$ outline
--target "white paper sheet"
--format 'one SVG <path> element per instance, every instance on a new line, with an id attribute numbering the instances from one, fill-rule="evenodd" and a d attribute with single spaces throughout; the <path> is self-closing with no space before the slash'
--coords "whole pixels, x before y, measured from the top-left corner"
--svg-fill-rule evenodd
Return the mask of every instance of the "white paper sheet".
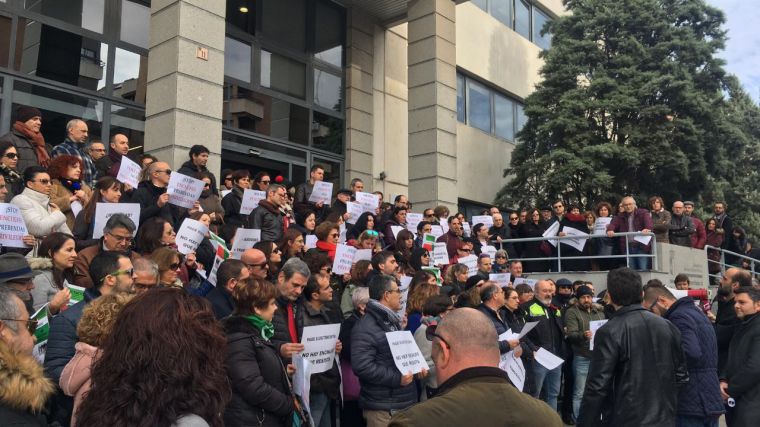
<path id="1" fill-rule="evenodd" d="M 233 240 L 230 257 L 235 259 L 239 259 L 245 250 L 252 248 L 255 244 L 261 240 L 261 229 L 252 229 L 238 228 L 234 237 Z"/>
<path id="2" fill-rule="evenodd" d="M 326 205 L 330 204 L 332 198 L 333 186 L 333 182 L 316 181 L 314 185 L 313 189 L 308 201 L 316 204 L 321 202 Z"/>
<path id="3" fill-rule="evenodd" d="M 535 361 L 539 363 L 549 370 L 553 370 L 562 364 L 564 360 L 558 357 L 544 348 L 539 348 L 534 354 Z"/>
<path id="4" fill-rule="evenodd" d="M 118 213 L 123 214 L 130 218 L 135 223 L 135 231 L 133 235 L 136 233 L 140 220 L 140 203 L 107 203 L 99 202 L 96 206 L 93 233 L 93 239 L 97 239 L 103 236 L 103 230 L 109 218 L 114 214 Z"/>
<path id="5" fill-rule="evenodd" d="M 579 251 L 583 251 L 584 248 L 589 235 L 581 231 L 571 227 L 565 227 L 563 230 L 564 233 L 569 236 L 577 236 L 577 238 L 567 239 L 562 239 L 560 243 L 568 245 L 574 248 Z"/>
<path id="6" fill-rule="evenodd" d="M 404 375 L 411 373 L 415 374 L 420 372 L 429 368 L 410 331 L 386 332 L 386 337 L 390 347 L 397 369 Z"/>
<path id="7" fill-rule="evenodd" d="M 205 185 L 205 182 L 177 172 L 172 172 L 167 189 L 169 196 L 169 203 L 178 206 L 190 209 L 194 204 L 199 199 Z"/>
<path id="8" fill-rule="evenodd" d="M 590 339 L 589 349 L 592 350 L 594 349 L 594 343 L 596 331 L 604 325 L 608 320 L 606 319 L 604 320 L 594 320 L 590 321 L 590 330 L 592 334 L 591 341 Z"/>
<path id="9" fill-rule="evenodd" d="M 556 236 L 558 233 L 560 226 L 560 222 L 556 221 L 550 225 L 544 232 L 541 236 L 546 237 Z M 557 243 L 557 239 L 555 239 L 548 240 L 549 243 L 556 247 Z"/>
<path id="10" fill-rule="evenodd" d="M 334 260 L 332 267 L 332 273 L 339 275 L 342 275 L 350 272 L 357 249 L 355 247 L 343 244 L 338 244 L 336 250 Z"/>
<path id="11" fill-rule="evenodd" d="M 606 235 L 606 227 L 611 223 L 612 217 L 600 217 L 595 220 L 593 235 Z"/>
<path id="12" fill-rule="evenodd" d="M 652 238 L 652 236 L 650 235 L 646 235 L 644 236 L 634 236 L 634 240 L 645 245 L 648 245 L 650 242 Z"/>
<path id="13" fill-rule="evenodd" d="M 510 351 L 510 352 L 500 355 L 500 360 L 499 367 L 507 373 L 509 378 L 512 383 L 518 390 L 523 391 L 526 375 L 526 371 L 522 360 L 514 355 L 514 350 Z"/>
<path id="14" fill-rule="evenodd" d="M 303 328 L 301 343 L 304 345 L 304 351 L 301 353 L 302 357 L 310 361 L 312 365 L 311 370 L 312 375 L 324 372 L 332 368 L 336 353 L 335 348 L 338 338 L 340 330 L 340 323 L 333 324 L 314 326 L 308 326 Z"/>
<path id="15" fill-rule="evenodd" d="M 23 242 L 23 236 L 29 234 L 19 208 L 14 205 L 7 203 L 0 203 L 0 246 L 23 248 L 28 248 Z M 102 235 L 102 226 L 101 233 Z"/>
<path id="16" fill-rule="evenodd" d="M 479 224 L 477 223 L 481 223 L 483 224 L 488 228 L 492 227 L 493 225 L 493 218 L 489 215 L 482 215 L 478 216 L 473 216 L 472 219 L 471 223 L 473 226 Z"/>
<path id="17" fill-rule="evenodd" d="M 400 279 L 399 292 L 400 290 L 400 309 L 396 312 L 401 318 L 405 315 L 409 289 L 412 278 L 411 276 L 401 276 Z"/>
<path id="18" fill-rule="evenodd" d="M 139 184 L 139 177 L 142 169 L 140 165 L 130 159 L 126 156 L 122 156 L 118 173 L 116 179 L 121 182 L 129 185 L 134 188 L 137 188 Z"/>
<path id="19" fill-rule="evenodd" d="M 175 239 L 178 251 L 184 255 L 188 254 L 195 251 L 201 243 L 204 237 L 208 232 L 208 227 L 196 220 L 189 218 L 185 218 L 178 231 Z"/>
<path id="20" fill-rule="evenodd" d="M 497 283 L 499 287 L 505 287 L 509 286 L 511 275 L 510 273 L 489 273 L 489 280 Z"/>
<path id="21" fill-rule="evenodd" d="M 248 189 L 245 188 L 240 210 L 240 214 L 244 215 L 248 215 L 257 207 L 260 201 L 266 199 L 266 194 L 264 191 Z"/>
<path id="22" fill-rule="evenodd" d="M 406 229 L 416 236 L 417 231 L 417 227 L 419 223 L 423 220 L 423 214 L 419 213 L 414 213 L 408 212 L 406 216 L 407 224 Z"/>

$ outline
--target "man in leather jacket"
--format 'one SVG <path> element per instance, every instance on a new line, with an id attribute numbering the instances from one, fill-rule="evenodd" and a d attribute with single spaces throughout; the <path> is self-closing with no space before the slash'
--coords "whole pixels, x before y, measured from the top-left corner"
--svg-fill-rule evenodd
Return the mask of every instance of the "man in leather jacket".
<path id="1" fill-rule="evenodd" d="M 689 380 L 681 344 L 680 332 L 674 325 L 642 307 L 642 284 L 640 275 L 627 267 L 609 271 L 607 281 L 610 300 L 616 311 L 610 320 L 595 333 L 594 349 L 578 421 L 578 426 L 653 427 L 658 426 L 675 425 L 677 398 L 680 386 Z"/>

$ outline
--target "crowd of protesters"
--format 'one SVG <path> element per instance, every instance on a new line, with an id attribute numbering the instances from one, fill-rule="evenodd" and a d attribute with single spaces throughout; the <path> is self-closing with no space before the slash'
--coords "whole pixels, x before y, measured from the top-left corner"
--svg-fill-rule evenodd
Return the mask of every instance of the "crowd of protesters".
<path id="1" fill-rule="evenodd" d="M 365 187 L 357 178 L 328 202 L 311 202 L 316 183 L 325 179 L 323 167 L 313 166 L 308 181 L 297 185 L 263 171 L 224 170 L 218 180 L 206 166 L 210 152 L 204 145 L 193 145 L 187 162 L 174 172 L 167 163 L 148 154 L 132 159 L 143 168 L 137 188 L 117 180 L 122 161 L 131 152 L 127 136 L 116 133 L 107 144 L 88 140 L 87 122 L 74 118 L 66 125 L 66 140 L 52 147 L 41 136 L 42 114 L 34 107 L 20 107 L 11 133 L 0 138 L 0 200 L 18 207 L 29 234 L 22 237 L 26 248 L 0 246 L 0 425 L 279 426 L 342 426 L 513 425 L 716 426 L 724 412 L 730 426 L 754 426 L 760 402 L 759 339 L 760 292 L 740 259 L 729 260 L 712 307 L 679 292 L 690 289 L 687 275 L 677 276 L 672 289 L 653 279 L 645 287 L 637 271 L 649 268 L 647 257 L 615 258 L 584 259 L 584 255 L 648 254 L 652 245 L 617 233 L 635 231 L 650 234 L 658 241 L 701 249 L 708 245 L 753 255 L 741 228 L 733 226 L 724 202 L 714 203 L 715 215 L 702 222 L 693 216 L 694 203 L 675 200 L 669 213 L 660 197 L 650 199 L 650 210 L 640 209 L 632 197 L 623 197 L 616 209 L 605 201 L 588 213 L 557 200 L 550 209 L 508 210 L 508 222 L 497 207 L 483 212 L 491 221 L 475 223 L 443 206 L 425 207 L 415 228 L 407 225 L 412 203 L 402 194 L 387 203 L 377 191 L 377 206 L 354 218 L 347 207 Z M 540 241 L 510 241 L 516 238 L 542 237 L 557 222 L 557 236 L 568 236 L 567 227 L 591 234 L 604 216 L 602 236 L 580 250 L 563 244 L 563 271 L 609 270 L 606 290 L 597 295 L 592 282 L 542 279 L 540 273 L 552 270 L 556 247 Z M 294 391 L 305 327 L 341 324 L 332 367 L 309 377 L 308 397 Z M 386 332 L 409 331 L 429 368 L 415 374 L 397 370 Z M 167 190 L 172 172 L 203 181 L 205 188 L 191 209 L 171 204 Z M 180 253 L 176 234 L 188 218 L 202 223 L 208 231 L 192 252 Z M 139 221 L 117 212 L 95 230 L 98 204 L 139 203 Z M 371 252 L 367 258 L 353 262 L 349 273 L 333 273 L 340 244 Z M 236 253 L 231 251 L 239 229 L 260 229 L 260 240 Z M 517 386 L 501 364 L 506 356 L 520 360 L 525 382 Z M 266 197 L 248 214 L 241 210 L 247 189 L 263 191 Z M 432 236 L 445 248 L 445 263 L 435 263 Z M 563 360 L 559 366 L 547 367 L 547 353 Z M 491 279 L 494 273 L 509 274 L 506 283 Z"/>

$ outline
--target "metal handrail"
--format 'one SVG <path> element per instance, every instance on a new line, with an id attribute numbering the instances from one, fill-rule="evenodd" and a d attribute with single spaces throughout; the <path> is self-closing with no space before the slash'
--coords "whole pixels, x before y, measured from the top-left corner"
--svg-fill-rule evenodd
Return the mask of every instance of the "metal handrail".
<path id="1" fill-rule="evenodd" d="M 722 248 L 709 245 L 705 245 L 704 249 L 708 264 L 708 277 L 712 277 L 720 279 L 721 275 L 725 273 L 727 267 L 733 267 L 733 265 L 728 265 L 725 260 L 726 254 L 750 261 L 749 262 L 750 266 L 750 271 L 753 275 L 759 273 L 760 271 L 756 270 L 756 266 L 760 267 L 760 260 Z M 714 250 L 720 252 L 720 261 L 714 261 L 709 258 L 708 250 Z M 721 274 L 710 274 L 709 269 L 709 265 L 711 264 L 719 263 Z"/>

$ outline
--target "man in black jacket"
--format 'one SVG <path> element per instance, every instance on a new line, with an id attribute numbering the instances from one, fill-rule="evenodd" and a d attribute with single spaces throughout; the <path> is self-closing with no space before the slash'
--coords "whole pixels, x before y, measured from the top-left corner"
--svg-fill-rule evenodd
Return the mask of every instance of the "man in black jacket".
<path id="1" fill-rule="evenodd" d="M 723 242 L 721 247 L 728 250 L 733 231 L 733 226 L 732 219 L 726 214 L 726 202 L 719 201 L 714 203 L 714 219 L 716 220 L 717 224 L 716 232 L 723 235 Z"/>
<path id="2" fill-rule="evenodd" d="M 676 406 L 679 387 L 689 381 L 678 330 L 674 325 L 642 307 L 642 284 L 640 275 L 629 268 L 620 268 L 608 272 L 607 285 L 611 303 L 617 309 L 611 319 L 595 333 L 592 358 L 578 421 L 578 426 L 596 426 L 607 425 L 619 427 L 674 426 L 676 421 Z"/>
<path id="3" fill-rule="evenodd" d="M 140 224 L 144 223 L 147 219 L 156 216 L 162 217 L 172 225 L 176 231 L 187 213 L 187 209 L 177 206 L 169 204 L 169 196 L 167 189 L 171 174 L 171 170 L 168 163 L 164 162 L 154 162 L 149 165 L 147 172 L 149 180 L 145 182 L 141 182 L 138 188 L 133 192 L 131 202 L 140 204 Z"/>
<path id="4" fill-rule="evenodd" d="M 716 297 L 717 307 L 717 313 L 714 320 L 718 349 L 718 371 L 720 372 L 724 367 L 727 359 L 729 346 L 735 330 L 741 322 L 734 308 L 735 303 L 734 298 L 734 292 L 743 287 L 752 287 L 752 278 L 748 271 L 738 268 L 733 267 L 726 270 L 720 281 L 720 286 Z"/>
<path id="5" fill-rule="evenodd" d="M 205 296 L 211 303 L 215 317 L 220 320 L 229 316 L 233 312 L 235 305 L 231 292 L 237 283 L 246 280 L 250 275 L 249 269 L 241 260 L 233 259 L 227 259 L 218 266 L 216 278 L 218 284 Z"/>
<path id="6" fill-rule="evenodd" d="M 672 213 L 669 227 L 669 240 L 671 244 L 673 244 L 687 247 L 691 247 L 691 235 L 696 232 L 696 228 L 692 220 L 692 218 L 684 214 L 684 203 L 681 201 L 675 201 L 672 206 Z"/>
<path id="7" fill-rule="evenodd" d="M 299 332 L 302 328 L 302 318 L 299 314 L 301 294 L 308 281 L 310 274 L 308 266 L 299 258 L 293 257 L 284 264 L 278 274 L 276 286 L 277 290 L 277 296 L 276 301 L 278 308 L 274 315 L 273 322 L 275 333 L 271 340 L 279 352 L 281 357 L 286 361 L 290 359 L 294 353 L 301 353 L 305 348 L 300 342 Z"/>
<path id="8" fill-rule="evenodd" d="M 218 194 L 217 182 L 214 174 L 209 171 L 206 166 L 210 153 L 209 149 L 202 145 L 194 145 L 190 148 L 189 155 L 190 159 L 184 163 L 177 172 L 194 178 L 200 172 L 205 172 L 209 173 L 211 181 L 211 190 L 214 194 Z"/>
<path id="9" fill-rule="evenodd" d="M 286 202 L 286 190 L 284 186 L 277 184 L 270 184 L 267 191 L 267 199 L 260 201 L 258 206 L 250 213 L 247 223 L 247 228 L 256 229 L 261 229 L 261 241 L 279 242 L 284 234 L 283 218 L 284 214 L 279 208 Z"/>

